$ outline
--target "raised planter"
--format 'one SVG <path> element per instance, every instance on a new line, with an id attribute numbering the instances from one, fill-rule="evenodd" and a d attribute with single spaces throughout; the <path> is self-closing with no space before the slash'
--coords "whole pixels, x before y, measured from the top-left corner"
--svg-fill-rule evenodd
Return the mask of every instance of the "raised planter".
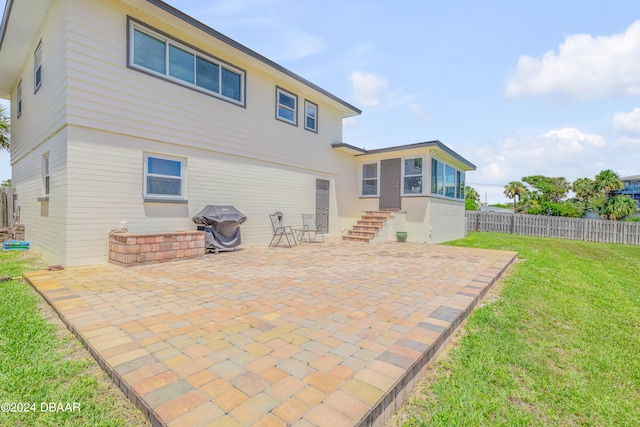
<path id="1" fill-rule="evenodd" d="M 111 233 L 109 237 L 109 252 L 108 259 L 110 263 L 126 267 L 141 265 L 160 263 L 169 261 L 191 259 L 205 255 L 204 231 L 180 231 L 167 233 L 140 233 L 118 232 Z"/>

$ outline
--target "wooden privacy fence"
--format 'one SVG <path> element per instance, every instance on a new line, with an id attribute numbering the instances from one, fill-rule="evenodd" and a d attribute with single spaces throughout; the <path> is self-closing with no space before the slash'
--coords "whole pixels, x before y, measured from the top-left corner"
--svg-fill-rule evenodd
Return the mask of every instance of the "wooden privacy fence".
<path id="1" fill-rule="evenodd" d="M 18 206 L 16 202 L 17 196 L 15 188 L 11 187 L 0 187 L 0 228 L 13 227 L 17 219 Z"/>
<path id="2" fill-rule="evenodd" d="M 466 211 L 466 225 L 467 231 L 493 232 L 499 232 L 531 236 L 548 237 L 596 242 L 629 244 L 640 245 L 640 223 L 627 222 L 623 221 L 597 220 L 578 218 L 501 213 L 489 213 L 474 211 Z"/>

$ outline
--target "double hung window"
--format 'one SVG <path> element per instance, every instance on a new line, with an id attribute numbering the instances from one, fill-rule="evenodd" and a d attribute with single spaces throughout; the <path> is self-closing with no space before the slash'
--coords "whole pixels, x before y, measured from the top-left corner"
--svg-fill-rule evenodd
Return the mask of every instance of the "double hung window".
<path id="1" fill-rule="evenodd" d="M 17 115 L 18 119 L 21 116 L 22 112 L 22 81 L 20 81 L 17 88 Z"/>
<path id="2" fill-rule="evenodd" d="M 165 78 L 170 81 L 184 85 L 238 104 L 244 104 L 244 71 L 223 62 L 140 24 L 130 19 L 129 66 Z"/>
<path id="3" fill-rule="evenodd" d="M 361 185 L 362 189 L 361 194 L 363 196 L 378 196 L 378 163 L 371 163 L 362 165 L 362 178 Z"/>
<path id="4" fill-rule="evenodd" d="M 403 179 L 404 183 L 403 188 L 404 195 L 408 195 L 423 194 L 423 159 L 419 157 L 417 158 L 410 158 L 404 159 L 404 163 L 403 167 L 404 173 Z"/>
<path id="5" fill-rule="evenodd" d="M 276 117 L 280 120 L 284 121 L 297 126 L 297 96 L 285 91 L 281 88 L 277 88 L 276 92 L 277 100 L 277 106 Z"/>
<path id="6" fill-rule="evenodd" d="M 50 192 L 50 156 L 51 155 L 47 154 L 43 157 L 43 181 L 44 195 L 45 197 L 49 196 Z"/>
<path id="7" fill-rule="evenodd" d="M 317 123 L 318 106 L 315 104 L 305 99 L 305 129 L 315 132 L 319 131 L 318 130 Z"/>
<path id="8" fill-rule="evenodd" d="M 40 42 L 34 53 L 34 93 L 38 90 L 42 83 L 42 42 Z"/>
<path id="9" fill-rule="evenodd" d="M 151 154 L 145 154 L 144 159 L 144 196 L 151 198 L 184 198 L 184 174 L 185 160 L 183 159 Z"/>

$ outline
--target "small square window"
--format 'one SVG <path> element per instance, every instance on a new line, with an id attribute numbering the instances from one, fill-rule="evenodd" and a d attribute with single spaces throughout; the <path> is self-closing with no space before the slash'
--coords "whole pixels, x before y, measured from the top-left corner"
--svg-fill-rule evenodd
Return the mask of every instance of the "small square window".
<path id="1" fill-rule="evenodd" d="M 305 129 L 315 132 L 319 131 L 318 130 L 317 126 L 318 114 L 318 106 L 315 104 L 305 99 Z"/>
<path id="2" fill-rule="evenodd" d="M 34 53 L 34 92 L 38 90 L 42 83 L 42 42 L 40 42 Z"/>
<path id="3" fill-rule="evenodd" d="M 184 198 L 184 159 L 149 154 L 145 154 L 144 177 L 144 197 L 171 198 Z"/>
<path id="4" fill-rule="evenodd" d="M 280 120 L 290 123 L 297 126 L 297 96 L 287 92 L 277 87 L 277 113 L 276 117 Z"/>

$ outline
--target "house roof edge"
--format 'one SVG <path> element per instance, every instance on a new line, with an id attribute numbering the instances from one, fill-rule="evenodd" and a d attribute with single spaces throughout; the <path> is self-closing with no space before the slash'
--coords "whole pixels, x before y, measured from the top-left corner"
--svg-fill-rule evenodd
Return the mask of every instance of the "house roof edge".
<path id="1" fill-rule="evenodd" d="M 284 74 L 337 102 L 353 112 L 351 116 L 355 115 L 359 115 L 363 112 L 354 106 L 333 94 L 295 73 L 236 41 L 170 5 L 161 0 L 146 0 L 150 3 L 181 20 L 233 47 Z"/>

